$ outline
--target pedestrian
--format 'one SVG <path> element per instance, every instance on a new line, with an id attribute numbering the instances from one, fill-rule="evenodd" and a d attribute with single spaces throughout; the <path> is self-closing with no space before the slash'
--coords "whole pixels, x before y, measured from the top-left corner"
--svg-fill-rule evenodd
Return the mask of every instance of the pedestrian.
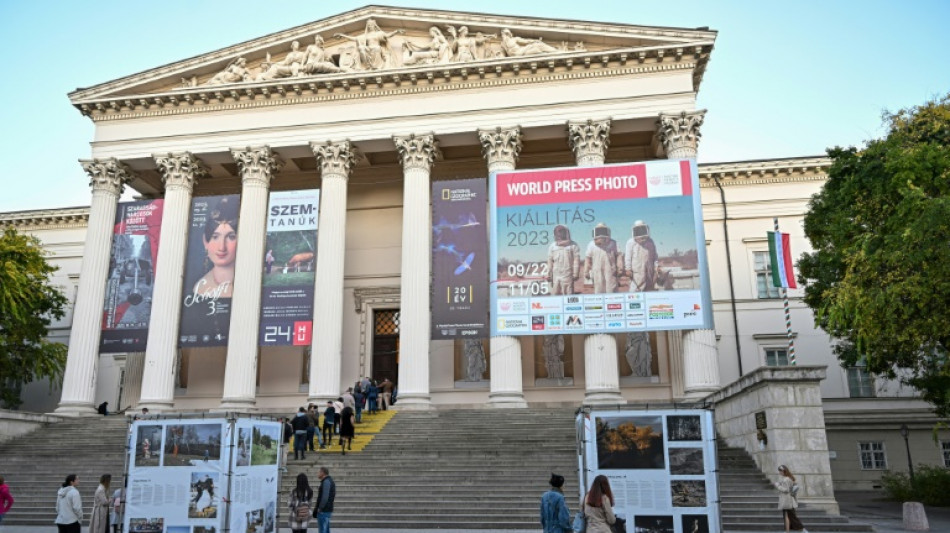
<path id="1" fill-rule="evenodd" d="M 371 381 L 369 377 L 368 376 L 364 376 L 360 382 L 360 385 L 365 394 L 369 386 Z"/>
<path id="2" fill-rule="evenodd" d="M 110 492 L 111 474 L 105 474 L 100 477 L 100 482 L 95 492 L 89 525 L 89 533 L 109 533 L 110 525 L 109 516 L 110 500 L 109 496 Z"/>
<path id="3" fill-rule="evenodd" d="M 780 465 L 778 469 L 779 474 L 782 476 L 774 485 L 779 492 L 778 508 L 783 511 L 784 523 L 786 533 L 790 531 L 807 531 L 797 516 L 796 509 L 798 505 L 796 494 L 797 492 L 797 486 L 795 478 L 786 465 Z"/>
<path id="4" fill-rule="evenodd" d="M 102 402 L 97 408 L 97 412 L 101 415 L 106 416 L 109 414 L 108 409 L 108 402 L 106 401 L 107 402 Z"/>
<path id="5" fill-rule="evenodd" d="M 320 482 L 318 490 L 316 516 L 318 521 L 319 533 L 330 533 L 330 523 L 332 515 L 336 489 L 327 467 L 320 467 L 318 473 L 318 478 Z"/>
<path id="6" fill-rule="evenodd" d="M 113 533 L 120 533 L 123 520 L 124 489 L 121 487 L 115 490 L 112 496 L 111 503 L 110 522 L 112 526 Z"/>
<path id="7" fill-rule="evenodd" d="M 83 516 L 83 508 L 80 494 L 77 487 L 80 480 L 76 474 L 71 474 L 66 476 L 65 481 L 62 485 L 57 494 L 56 508 L 57 514 L 55 522 L 60 533 L 81 533 L 81 527 L 80 523 Z"/>
<path id="8" fill-rule="evenodd" d="M 327 446 L 332 446 L 333 431 L 336 415 L 336 411 L 332 401 L 327 401 L 327 406 L 324 413 L 323 432 L 324 440 Z"/>
<path id="9" fill-rule="evenodd" d="M 371 381 L 366 388 L 367 401 L 369 413 L 373 414 L 377 412 L 378 410 L 379 391 L 375 381 Z"/>
<path id="10" fill-rule="evenodd" d="M 310 423 L 304 408 L 300 407 L 296 415 L 291 422 L 294 432 L 294 448 L 295 460 L 301 460 L 305 459 L 306 453 L 306 439 L 308 428 Z"/>
<path id="11" fill-rule="evenodd" d="M 290 511 L 288 521 L 289 528 L 295 533 L 306 533 L 311 515 L 313 492 L 309 484 L 308 479 L 305 473 L 299 473 L 296 482 L 296 487 L 291 491 L 289 505 Z"/>
<path id="12" fill-rule="evenodd" d="M 337 415 L 334 420 L 334 434 L 339 435 L 340 425 L 340 419 L 339 415 L 342 411 L 344 407 L 343 400 L 342 396 L 337 398 L 333 403 L 336 415 Z M 338 438 L 340 444 L 342 444 L 342 438 Z"/>
<path id="13" fill-rule="evenodd" d="M 308 428 L 307 440 L 308 448 L 312 451 L 314 451 L 313 437 L 316 435 L 320 449 L 325 448 L 324 443 L 320 429 L 320 417 L 316 405 L 311 403 L 308 407 L 307 415 L 312 427 Z"/>
<path id="14" fill-rule="evenodd" d="M 342 402 L 344 407 L 350 407 L 355 410 L 355 398 L 353 394 L 353 387 L 349 387 L 343 394 L 340 398 Z"/>
<path id="15" fill-rule="evenodd" d="M 584 514 L 587 520 L 587 533 L 611 533 L 611 525 L 617 521 L 613 511 L 614 500 L 608 478 L 603 475 L 597 475 L 594 480 L 584 502 Z"/>
<path id="16" fill-rule="evenodd" d="M 380 389 L 382 400 L 381 402 L 383 410 L 387 410 L 391 405 L 392 392 L 394 388 L 394 384 L 387 378 L 384 378 L 383 382 L 380 385 Z"/>
<path id="17" fill-rule="evenodd" d="M 292 426 L 289 423 L 286 418 L 280 416 L 279 421 L 281 425 L 282 458 L 280 471 L 286 471 L 289 452 L 290 441 L 294 431 Z"/>
<path id="18" fill-rule="evenodd" d="M 347 447 L 352 451 L 352 440 L 355 435 L 355 418 L 354 411 L 351 407 L 347 406 L 343 408 L 340 417 L 340 442 L 342 450 L 342 455 L 345 455 Z"/>
<path id="19" fill-rule="evenodd" d="M 552 473 L 549 483 L 551 488 L 542 495 L 540 506 L 540 519 L 544 533 L 566 533 L 572 531 L 570 512 L 565 501 L 562 489 L 565 481 L 565 477 Z"/>
<path id="20" fill-rule="evenodd" d="M 14 500 L 10 492 L 9 487 L 5 482 L 4 476 L 0 475 L 0 524 L 2 524 L 3 519 L 6 514 L 12 507 Z"/>
<path id="21" fill-rule="evenodd" d="M 362 411 L 365 405 L 365 401 L 366 397 L 361 387 L 357 385 L 354 390 L 355 414 L 355 420 L 356 424 L 361 423 L 361 417 Z"/>

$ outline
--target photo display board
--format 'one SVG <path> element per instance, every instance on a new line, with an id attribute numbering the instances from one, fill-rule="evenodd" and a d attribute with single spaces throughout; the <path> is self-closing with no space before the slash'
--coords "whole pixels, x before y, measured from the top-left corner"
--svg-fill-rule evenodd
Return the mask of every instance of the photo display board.
<path id="1" fill-rule="evenodd" d="M 487 323 L 488 258 L 486 224 L 486 195 L 487 184 L 485 179 L 464 179 L 432 182 L 432 267 L 431 340 L 463 338 L 473 339 L 487 337 L 489 333 Z"/>
<path id="2" fill-rule="evenodd" d="M 150 317 L 163 211 L 163 199 L 119 203 L 117 207 L 103 311 L 100 353 L 135 352 L 145 351 Z"/>
<path id="3" fill-rule="evenodd" d="M 583 433 L 584 452 L 579 458 L 582 475 L 582 498 L 597 475 L 603 475 L 608 478 L 615 500 L 614 513 L 626 519 L 627 532 L 670 533 L 720 533 L 720 511 L 715 438 L 712 412 L 703 410 L 657 410 L 653 411 L 607 410 L 578 414 L 578 429 Z"/>
<path id="4" fill-rule="evenodd" d="M 310 346 L 312 338 L 319 207 L 319 189 L 271 192 L 269 200 L 265 254 L 263 258 L 262 296 L 261 301 L 259 341 L 260 346 Z"/>
<path id="5" fill-rule="evenodd" d="M 232 456 L 231 485 L 229 489 L 231 507 L 230 512 L 230 531 L 250 533 L 277 533 L 278 477 L 281 436 L 281 426 L 280 422 L 248 419 L 239 419 L 235 424 L 235 432 L 236 442 Z"/>
<path id="6" fill-rule="evenodd" d="M 491 335 L 548 335 L 554 333 L 608 333 L 684 329 L 707 329 L 713 327 L 697 167 L 693 158 L 600 166 L 502 172 L 493 173 L 490 178 L 491 252 L 490 285 Z"/>

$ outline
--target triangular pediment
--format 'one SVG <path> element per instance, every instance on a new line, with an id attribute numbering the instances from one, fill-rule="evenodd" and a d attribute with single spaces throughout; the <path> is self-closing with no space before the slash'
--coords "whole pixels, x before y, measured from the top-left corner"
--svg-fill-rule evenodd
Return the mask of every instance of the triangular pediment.
<path id="1" fill-rule="evenodd" d="M 544 19 L 376 6 L 369 6 L 328 18 L 71 93 L 71 101 L 87 115 L 127 112 L 158 106 L 192 104 L 241 95 L 261 95 L 307 90 L 376 86 L 380 88 L 389 83 L 451 77 L 452 73 L 501 73 L 505 68 L 526 69 L 584 66 L 601 63 L 636 61 L 678 61 L 685 55 L 697 64 L 700 77 L 717 32 L 709 30 L 640 26 L 581 21 Z"/>

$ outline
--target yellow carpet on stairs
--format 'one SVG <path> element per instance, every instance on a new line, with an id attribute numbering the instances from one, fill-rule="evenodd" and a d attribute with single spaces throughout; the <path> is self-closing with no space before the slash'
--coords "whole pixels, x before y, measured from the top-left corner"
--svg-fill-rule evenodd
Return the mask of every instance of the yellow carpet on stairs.
<path id="1" fill-rule="evenodd" d="M 352 442 L 352 450 L 348 448 L 347 452 L 357 453 L 363 450 L 383 428 L 396 414 L 396 410 L 391 409 L 370 414 L 364 411 L 362 414 L 362 421 L 355 426 L 355 436 Z M 340 453 L 339 436 L 335 435 L 332 439 L 331 445 L 317 451 L 321 453 Z"/>

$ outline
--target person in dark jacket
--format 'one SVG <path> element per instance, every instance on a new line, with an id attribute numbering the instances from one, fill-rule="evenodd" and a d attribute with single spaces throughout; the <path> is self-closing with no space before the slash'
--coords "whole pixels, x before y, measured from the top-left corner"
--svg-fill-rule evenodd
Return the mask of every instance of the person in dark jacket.
<path id="1" fill-rule="evenodd" d="M 310 427 L 310 422 L 308 417 L 304 408 L 300 407 L 297 414 L 291 422 L 294 432 L 294 448 L 295 460 L 300 459 L 305 459 L 306 447 L 306 439 L 308 427 Z"/>
<path id="2" fill-rule="evenodd" d="M 320 467 L 317 476 L 320 483 L 318 491 L 317 500 L 316 515 L 318 523 L 319 533 L 330 533 L 330 525 L 335 497 L 335 484 L 333 480 L 329 475 L 328 467 Z"/>
<path id="3" fill-rule="evenodd" d="M 328 401 L 324 414 L 323 431 L 324 440 L 327 446 L 332 446 L 332 441 L 336 416 L 336 410 L 332 401 Z"/>

